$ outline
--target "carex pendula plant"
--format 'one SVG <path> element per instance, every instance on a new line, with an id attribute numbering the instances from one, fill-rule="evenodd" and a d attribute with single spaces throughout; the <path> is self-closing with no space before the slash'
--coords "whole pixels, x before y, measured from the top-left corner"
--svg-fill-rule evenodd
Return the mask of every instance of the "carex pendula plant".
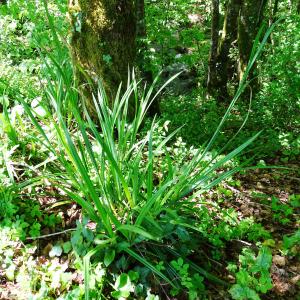
<path id="1" fill-rule="evenodd" d="M 22 98 L 20 101 L 39 134 L 38 140 L 56 160 L 57 171 L 50 174 L 46 172 L 45 177 L 75 202 L 81 206 L 85 215 L 96 224 L 94 247 L 84 258 L 85 282 L 89 283 L 88 270 L 91 256 L 109 248 L 116 253 L 125 253 L 148 268 L 156 275 L 172 286 L 176 286 L 176 282 L 169 273 L 158 270 L 147 255 L 147 251 L 141 254 L 140 245 L 148 241 L 163 245 L 167 237 L 164 228 L 166 220 L 162 215 L 169 215 L 168 221 L 185 227 L 187 231 L 198 231 L 197 227 L 193 225 L 193 211 L 188 216 L 185 209 L 188 204 L 194 210 L 200 203 L 197 197 L 215 186 L 228 177 L 241 170 L 240 166 L 220 172 L 225 164 L 237 156 L 258 137 L 259 132 L 225 156 L 214 155 L 209 161 L 205 159 L 236 102 L 247 85 L 247 77 L 251 68 L 261 52 L 275 24 L 273 24 L 266 32 L 261 42 L 262 28 L 256 39 L 249 63 L 239 87 L 216 131 L 205 147 L 201 148 L 183 164 L 178 164 L 168 153 L 167 146 L 179 129 L 159 140 L 155 141 L 155 132 L 158 125 L 154 119 L 147 133 L 143 136 L 140 131 L 143 125 L 149 107 L 162 90 L 175 76 L 166 82 L 158 91 L 154 92 L 157 79 L 148 89 L 142 89 L 133 72 L 129 78 L 127 88 L 122 90 L 120 86 L 113 101 L 107 97 L 100 79 L 97 92 L 92 96 L 96 115 L 91 117 L 85 105 L 84 96 L 80 93 L 80 89 L 73 80 L 73 71 L 67 61 L 59 62 L 59 55 L 49 57 L 52 63 L 48 65 L 49 70 L 44 99 L 41 104 L 47 113 L 42 117 L 37 116 L 33 109 Z M 167 167 L 163 170 L 159 181 L 156 180 L 156 165 L 159 159 L 165 159 Z M 196 269 L 209 279 L 219 281 L 214 277 L 195 265 Z M 128 119 L 129 106 L 134 106 L 134 117 Z M 89 289 L 86 283 L 86 299 L 88 299 Z M 46 126 L 53 128 L 50 136 Z"/>

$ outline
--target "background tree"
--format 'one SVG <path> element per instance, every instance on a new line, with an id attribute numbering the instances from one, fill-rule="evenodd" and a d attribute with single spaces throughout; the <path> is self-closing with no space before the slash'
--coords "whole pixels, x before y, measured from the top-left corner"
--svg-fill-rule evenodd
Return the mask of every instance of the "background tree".
<path id="1" fill-rule="evenodd" d="M 231 59 L 229 54 L 232 47 L 237 37 L 238 16 L 241 6 L 241 0 L 228 0 L 226 4 L 226 9 L 223 24 L 222 34 L 218 41 L 217 53 L 215 58 L 216 62 L 214 65 L 216 75 L 213 82 L 210 83 L 213 89 L 219 96 L 219 98 L 226 99 L 228 98 L 227 85 L 228 81 L 232 78 L 234 72 L 235 64 L 234 60 Z M 214 20 L 212 19 L 214 26 L 216 25 Z M 214 31 L 218 31 L 215 28 Z"/>
<path id="2" fill-rule="evenodd" d="M 216 19 L 216 7 L 213 7 L 212 14 L 212 38 L 214 41 L 211 45 L 211 54 L 216 53 L 210 56 L 208 80 L 208 91 L 211 95 L 213 90 L 215 94 L 217 94 L 219 99 L 229 99 L 227 85 L 235 76 L 237 74 L 238 76 L 236 81 L 240 81 L 243 75 L 249 59 L 253 43 L 254 40 L 263 19 L 263 14 L 266 3 L 266 0 L 227 0 L 225 14 L 223 24 L 222 34 L 218 41 L 217 54 L 216 51 L 216 32 L 218 31 L 216 27 L 219 23 Z M 232 58 L 235 56 L 230 54 L 235 47 L 238 51 L 238 57 Z M 213 0 L 213 6 L 217 6 Z M 210 74 L 216 74 L 213 76 Z"/>
<path id="3" fill-rule="evenodd" d="M 71 41 L 74 64 L 77 69 L 77 75 L 78 81 L 82 84 L 86 83 L 86 76 L 91 79 L 92 83 L 96 84 L 99 79 L 101 79 L 108 95 L 113 99 L 120 83 L 127 84 L 128 74 L 128 69 L 133 67 L 136 55 L 136 22 L 134 4 L 133 0 L 95 0 L 91 1 L 85 0 L 71 0 L 69 3 L 69 13 L 72 23 L 72 41 Z M 90 95 L 94 87 L 89 86 L 84 88 L 87 100 L 88 109 L 92 115 L 94 111 Z"/>
<path id="4" fill-rule="evenodd" d="M 211 31 L 211 44 L 209 60 L 208 69 L 208 76 L 207 85 L 209 93 L 211 94 L 214 92 L 216 85 L 218 81 L 217 74 L 217 62 L 218 52 L 219 30 L 219 20 L 220 16 L 219 9 L 219 4 L 220 6 L 219 0 L 212 0 L 211 5 L 212 12 Z"/>
<path id="5" fill-rule="evenodd" d="M 253 42 L 260 27 L 262 22 L 263 18 L 264 9 L 266 4 L 266 0 L 244 0 L 241 6 L 238 21 L 238 34 L 237 41 L 238 39 L 239 57 L 238 72 L 239 76 L 239 80 L 241 80 L 243 76 L 249 60 Z M 258 83 L 254 80 L 252 85 L 253 87 Z M 254 70 L 251 74 L 253 75 Z"/>

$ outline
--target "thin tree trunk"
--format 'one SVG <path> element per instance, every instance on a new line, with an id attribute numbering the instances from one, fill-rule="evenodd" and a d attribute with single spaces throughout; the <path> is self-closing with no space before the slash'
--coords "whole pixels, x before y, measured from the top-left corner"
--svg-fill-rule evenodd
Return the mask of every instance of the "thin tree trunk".
<path id="1" fill-rule="evenodd" d="M 273 23 L 276 18 L 277 12 L 278 12 L 278 8 L 279 0 L 275 0 L 274 2 L 273 11 L 272 9 Z"/>
<path id="2" fill-rule="evenodd" d="M 137 36 L 138 38 L 142 37 L 142 38 L 146 37 L 146 29 L 145 10 L 145 0 L 136 0 L 136 10 L 137 28 Z"/>
<path id="3" fill-rule="evenodd" d="M 212 12 L 211 33 L 211 44 L 209 61 L 208 68 L 208 76 L 207 83 L 208 93 L 212 95 L 215 93 L 218 86 L 217 65 L 218 52 L 219 32 L 219 20 L 220 16 L 219 11 L 219 0 L 212 0 Z"/>
<path id="4" fill-rule="evenodd" d="M 272 0 L 269 7 L 270 14 L 269 21 L 269 26 L 271 26 L 277 20 L 277 16 L 279 0 L 275 0 L 272 8 Z M 273 33 L 271 33 L 268 39 L 268 41 L 272 46 L 271 50 L 274 55 L 274 44 Z"/>
<path id="5" fill-rule="evenodd" d="M 266 4 L 266 0 L 244 0 L 241 8 L 238 25 L 238 35 L 239 57 L 239 66 L 238 70 L 239 74 L 239 79 L 242 80 L 245 71 L 248 64 L 254 40 L 262 22 L 264 9 Z M 258 81 L 254 80 L 252 82 L 252 88 L 256 87 Z M 252 69 L 250 76 L 255 75 L 255 65 Z"/>
<path id="6" fill-rule="evenodd" d="M 230 58 L 230 50 L 234 42 L 237 38 L 237 32 L 238 18 L 239 12 L 241 8 L 241 0 L 228 0 L 227 7 L 224 21 L 223 30 L 222 36 L 219 43 L 218 51 L 217 66 L 217 70 L 219 78 L 218 89 L 220 97 L 225 99 L 228 97 L 227 86 L 228 81 L 231 79 L 234 73 L 235 66 L 235 62 Z"/>

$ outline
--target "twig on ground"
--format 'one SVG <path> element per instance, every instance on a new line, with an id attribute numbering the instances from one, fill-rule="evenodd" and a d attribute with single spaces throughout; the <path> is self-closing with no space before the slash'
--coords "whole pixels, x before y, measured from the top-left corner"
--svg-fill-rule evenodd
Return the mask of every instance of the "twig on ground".
<path id="1" fill-rule="evenodd" d="M 36 237 L 27 237 L 26 240 L 33 240 L 46 238 L 59 235 L 64 234 L 68 232 L 75 231 L 76 229 L 77 228 L 72 228 L 70 229 L 69 229 L 59 232 L 49 234 L 45 235 L 43 235 Z"/>

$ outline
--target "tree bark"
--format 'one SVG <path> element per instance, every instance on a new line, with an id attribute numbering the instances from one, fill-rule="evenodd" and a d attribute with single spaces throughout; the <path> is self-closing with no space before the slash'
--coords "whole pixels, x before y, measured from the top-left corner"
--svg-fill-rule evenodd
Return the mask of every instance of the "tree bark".
<path id="1" fill-rule="evenodd" d="M 220 16 L 219 9 L 219 0 L 212 0 L 211 6 L 212 12 L 211 33 L 211 44 L 209 61 L 208 68 L 208 76 L 207 83 L 208 93 L 212 95 L 216 92 L 216 89 L 218 85 L 217 66 L 218 49 L 219 35 L 219 20 Z"/>
<path id="2" fill-rule="evenodd" d="M 220 100 L 225 100 L 228 98 L 227 85 L 228 81 L 233 77 L 235 67 L 235 63 L 230 57 L 230 50 L 234 42 L 237 38 L 237 32 L 238 16 L 241 5 L 241 0 L 229 0 L 227 4 L 225 16 L 223 25 L 223 29 L 222 36 L 218 39 L 218 43 L 217 56 L 213 59 L 216 61 L 212 63 L 210 67 L 210 72 L 213 72 L 213 83 L 210 89 L 214 88 L 215 92 Z M 215 39 L 216 31 L 214 30 L 213 34 Z M 215 47 L 215 43 L 212 43 L 212 47 L 216 48 Z M 215 49 L 211 49 L 211 53 L 216 50 Z M 217 20 L 213 18 L 213 23 Z M 212 70 L 214 66 L 216 70 Z"/>
<path id="3" fill-rule="evenodd" d="M 299 13 L 300 15 L 300 0 L 298 0 L 297 5 L 296 11 L 298 15 Z"/>
<path id="4" fill-rule="evenodd" d="M 128 70 L 132 68 L 134 64 L 136 53 L 136 20 L 133 0 L 69 0 L 69 13 L 72 25 L 72 54 L 76 71 L 76 76 L 79 83 L 83 88 L 89 113 L 93 116 L 95 111 L 91 95 L 95 90 L 99 79 L 101 80 L 108 96 L 113 100 L 120 83 L 126 86 L 128 77 Z M 87 78 L 91 79 L 87 85 Z"/>
<path id="5" fill-rule="evenodd" d="M 272 9 L 273 23 L 276 18 L 277 12 L 278 12 L 278 8 L 279 0 L 275 0 L 274 2 L 273 11 Z"/>
<path id="6" fill-rule="evenodd" d="M 241 80 L 248 64 L 254 40 L 263 20 L 263 14 L 266 3 L 266 0 L 228 0 L 224 19 L 222 36 L 218 40 L 217 58 L 215 55 L 216 51 L 216 38 L 217 32 L 215 27 L 216 25 L 217 15 L 215 11 L 216 7 L 216 0 L 212 0 L 213 5 L 212 26 L 212 34 L 211 51 L 208 74 L 208 90 L 211 95 L 211 90 L 215 90 L 220 100 L 225 100 L 229 97 L 227 87 L 228 82 L 233 79 L 235 74 L 239 74 L 237 80 Z M 234 45 L 237 41 L 238 55 L 237 61 L 230 57 L 230 50 Z M 252 88 L 257 87 L 257 81 L 253 80 L 252 83 Z M 255 65 L 250 74 L 251 77 L 255 73 Z"/>
<path id="7" fill-rule="evenodd" d="M 137 37 L 146 37 L 146 29 L 145 10 L 145 0 L 136 0 L 136 10 L 137 28 Z"/>
<path id="8" fill-rule="evenodd" d="M 238 67 L 239 79 L 241 82 L 249 60 L 254 40 L 262 22 L 264 9 L 266 4 L 266 0 L 244 0 L 241 9 L 239 17 L 238 26 L 238 36 L 239 58 L 239 63 Z M 255 75 L 255 65 L 251 71 L 250 76 Z M 257 86 L 257 81 L 253 79 L 252 86 L 253 87 Z"/>

